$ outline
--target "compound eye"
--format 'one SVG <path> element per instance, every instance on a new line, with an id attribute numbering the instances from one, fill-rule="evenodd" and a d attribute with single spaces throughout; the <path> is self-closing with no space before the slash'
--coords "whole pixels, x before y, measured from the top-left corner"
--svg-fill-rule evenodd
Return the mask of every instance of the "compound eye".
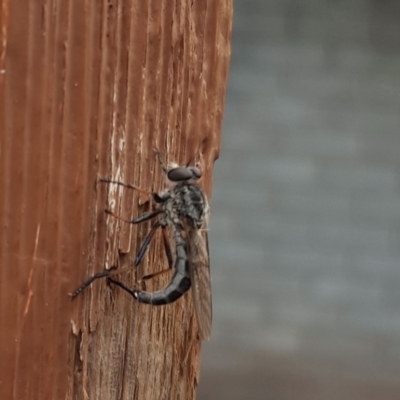
<path id="1" fill-rule="evenodd" d="M 169 180 L 174 182 L 185 181 L 193 178 L 193 173 L 191 169 L 192 168 L 182 167 L 178 167 L 172 169 L 168 171 L 167 175 Z"/>
<path id="2" fill-rule="evenodd" d="M 190 169 L 192 172 L 192 179 L 200 179 L 201 177 L 201 172 L 199 168 L 197 167 L 190 167 Z"/>

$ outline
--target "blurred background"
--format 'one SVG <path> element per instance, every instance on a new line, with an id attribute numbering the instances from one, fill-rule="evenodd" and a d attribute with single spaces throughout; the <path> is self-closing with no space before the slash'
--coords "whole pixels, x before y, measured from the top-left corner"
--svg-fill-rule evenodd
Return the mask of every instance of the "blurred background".
<path id="1" fill-rule="evenodd" d="M 220 159 L 216 163 L 209 237 L 213 283 L 214 319 L 212 340 L 203 344 L 201 377 L 198 400 L 271 399 L 275 400 L 400 399 L 400 44 L 400 2 L 385 0 L 235 0 L 232 56 Z"/>

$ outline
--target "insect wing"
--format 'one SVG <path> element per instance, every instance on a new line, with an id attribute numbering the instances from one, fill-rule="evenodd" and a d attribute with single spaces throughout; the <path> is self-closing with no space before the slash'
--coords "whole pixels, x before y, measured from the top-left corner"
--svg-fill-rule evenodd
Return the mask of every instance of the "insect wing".
<path id="1" fill-rule="evenodd" d="M 190 230 L 188 235 L 189 265 L 193 300 L 199 328 L 200 336 L 202 340 L 209 340 L 211 332 L 212 312 L 211 283 L 208 247 L 199 230 Z"/>

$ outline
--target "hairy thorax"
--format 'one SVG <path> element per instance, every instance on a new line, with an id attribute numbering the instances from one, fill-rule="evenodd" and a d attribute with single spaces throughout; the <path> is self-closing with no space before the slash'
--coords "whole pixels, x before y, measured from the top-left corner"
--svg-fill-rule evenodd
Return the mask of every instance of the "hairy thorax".
<path id="1" fill-rule="evenodd" d="M 181 182 L 174 186 L 161 197 L 168 198 L 163 205 L 167 218 L 174 224 L 179 224 L 184 216 L 185 220 L 191 224 L 194 229 L 200 229 L 207 223 L 208 215 L 208 209 L 209 209 L 207 200 L 202 190 L 197 185 L 186 182 Z"/>

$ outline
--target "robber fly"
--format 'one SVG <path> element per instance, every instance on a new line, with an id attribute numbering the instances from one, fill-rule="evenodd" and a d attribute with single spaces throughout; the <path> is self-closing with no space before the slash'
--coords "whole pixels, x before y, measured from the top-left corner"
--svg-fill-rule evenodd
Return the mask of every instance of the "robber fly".
<path id="1" fill-rule="evenodd" d="M 152 193 L 156 206 L 154 210 L 146 213 L 130 221 L 124 219 L 106 210 L 110 214 L 129 223 L 136 224 L 150 220 L 160 215 L 162 216 L 153 226 L 140 248 L 134 263 L 136 267 L 142 260 L 157 229 L 162 227 L 164 246 L 168 260 L 169 268 L 175 268 L 172 280 L 164 290 L 152 293 L 129 288 L 123 283 L 110 277 L 119 271 L 108 270 L 98 273 L 87 280 L 77 289 L 72 294 L 73 299 L 95 280 L 102 277 L 108 277 L 109 281 L 131 294 L 139 302 L 155 305 L 161 305 L 171 303 L 178 299 L 192 287 L 193 300 L 201 339 L 205 340 L 209 339 L 211 331 L 212 308 L 211 299 L 211 285 L 208 248 L 202 235 L 202 231 L 208 223 L 209 207 L 207 199 L 201 188 L 194 182 L 202 176 L 199 168 L 191 166 L 168 168 L 164 165 L 159 151 L 157 149 L 157 156 L 162 168 L 172 185 L 168 190 L 160 193 Z M 167 228 L 171 229 L 175 244 L 175 262 L 173 262 L 172 252 L 168 241 Z M 101 179 L 100 181 L 146 192 L 136 186 L 106 179 Z M 160 272 L 142 278 L 147 279 L 159 274 Z"/>

